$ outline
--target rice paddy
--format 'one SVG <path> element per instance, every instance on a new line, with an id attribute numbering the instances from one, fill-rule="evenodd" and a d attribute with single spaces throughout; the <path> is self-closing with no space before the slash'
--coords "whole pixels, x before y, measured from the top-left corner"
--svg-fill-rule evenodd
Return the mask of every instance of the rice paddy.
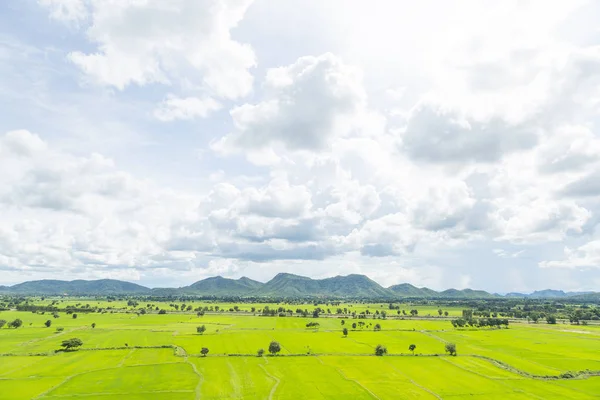
<path id="1" fill-rule="evenodd" d="M 591 399 L 600 397 L 600 334 L 599 326 L 574 327 L 564 324 L 557 325 L 512 323 L 508 329 L 454 329 L 448 320 L 442 317 L 391 319 L 355 319 L 336 316 L 309 318 L 292 316 L 268 317 L 256 315 L 248 305 L 237 312 L 206 313 L 203 317 L 192 313 L 145 314 L 125 313 L 125 308 L 109 313 L 78 313 L 77 319 L 61 311 L 58 318 L 38 313 L 11 311 L 0 312 L 0 319 L 9 321 L 19 317 L 24 324 L 18 329 L 4 327 L 0 329 L 0 390 L 2 399 L 294 399 L 438 399 L 442 398 L 505 399 Z M 57 352 L 63 339 L 80 338 L 84 344 L 77 351 Z M 279 341 L 282 350 L 275 356 L 268 355 L 270 341 Z M 446 342 L 456 343 L 458 356 L 448 356 L 444 350 Z M 374 349 L 379 344 L 386 345 L 388 352 L 384 357 L 374 356 Z M 195 328 L 203 324 L 207 330 L 200 335 Z M 319 322 L 319 327 L 305 327 L 308 322 Z M 409 344 L 416 344 L 414 354 L 409 349 Z M 50 328 L 43 325 L 49 318 L 52 322 Z M 206 356 L 201 355 L 202 347 L 209 350 Z M 265 349 L 264 355 L 257 356 L 258 349 Z M 346 337 L 342 332 L 344 326 L 349 330 Z M 351 324 L 364 321 L 364 327 Z M 373 329 L 379 323 L 382 330 Z"/>

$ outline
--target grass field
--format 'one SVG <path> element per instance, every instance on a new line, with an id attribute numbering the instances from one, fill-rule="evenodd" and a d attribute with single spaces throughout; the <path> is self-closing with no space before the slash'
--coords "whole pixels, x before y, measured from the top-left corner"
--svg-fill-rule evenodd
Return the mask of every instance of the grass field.
<path id="1" fill-rule="evenodd" d="M 344 320 L 350 334 L 343 337 L 341 318 L 265 317 L 244 311 L 236 313 L 209 313 L 200 317 L 192 313 L 178 313 L 137 315 L 125 312 L 127 304 L 123 302 L 121 311 L 110 313 L 79 313 L 76 319 L 64 312 L 59 312 L 59 318 L 27 312 L 8 311 L 0 312 L 0 318 L 9 321 L 19 317 L 24 325 L 18 329 L 0 328 L 0 399 L 294 399 L 300 398 L 407 399 L 471 398 L 476 399 L 591 399 L 600 397 L 600 375 L 600 327 L 514 323 L 507 329 L 454 329 L 449 321 L 439 318 L 363 320 L 365 327 L 352 329 L 353 318 Z M 84 345 L 77 351 L 55 353 L 62 341 L 73 337 L 81 339 Z M 278 356 L 256 356 L 258 348 L 267 349 L 273 339 L 282 345 Z M 446 342 L 456 343 L 458 353 L 456 357 L 445 355 L 444 348 Z M 388 354 L 383 357 L 374 357 L 374 349 L 379 343 L 387 346 Z M 573 379 L 556 378 L 569 371 L 573 372 Z M 319 328 L 306 328 L 306 322 L 319 322 Z M 208 329 L 201 335 L 195 331 L 200 324 Z M 209 349 L 208 357 L 199 355 L 203 346 Z M 417 346 L 414 356 L 407 348 L 411 343 Z M 381 331 L 372 330 L 376 323 L 381 324 Z M 45 328 L 44 321 L 52 320 L 51 327 Z"/>

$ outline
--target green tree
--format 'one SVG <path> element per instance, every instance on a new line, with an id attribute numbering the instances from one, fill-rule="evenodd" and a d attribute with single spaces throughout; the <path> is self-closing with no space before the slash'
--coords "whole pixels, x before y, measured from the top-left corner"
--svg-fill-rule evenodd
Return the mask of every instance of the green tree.
<path id="1" fill-rule="evenodd" d="M 161 315 L 167 314 L 166 310 L 162 309 L 160 310 L 159 310 L 158 314 Z"/>
<path id="2" fill-rule="evenodd" d="M 446 343 L 445 346 L 445 351 L 451 355 L 455 357 L 457 353 L 456 349 L 456 345 L 453 343 Z"/>
<path id="3" fill-rule="evenodd" d="M 199 334 L 203 334 L 206 330 L 206 329 L 205 325 L 201 325 L 196 328 L 197 329 L 197 333 Z"/>
<path id="4" fill-rule="evenodd" d="M 262 357 L 264 354 L 264 349 L 260 348 L 257 352 L 258 357 Z"/>
<path id="5" fill-rule="evenodd" d="M 346 338 L 348 334 L 348 330 L 347 328 L 343 328 L 343 334 Z"/>
<path id="6" fill-rule="evenodd" d="M 550 315 L 546 317 L 546 320 L 548 324 L 556 324 L 556 317 L 552 315 Z"/>
<path id="7" fill-rule="evenodd" d="M 93 328 L 97 327 L 96 326 L 96 323 L 92 323 L 91 326 Z"/>
<path id="8" fill-rule="evenodd" d="M 378 344 L 375 349 L 375 355 L 378 356 L 382 356 L 386 354 L 387 354 L 387 349 L 384 345 Z"/>
<path id="9" fill-rule="evenodd" d="M 414 344 L 410 344 L 409 347 L 409 352 L 410 350 L 413 354 L 414 356 L 414 352 L 416 348 L 416 345 Z"/>
<path id="10" fill-rule="evenodd" d="M 201 353 L 204 357 L 209 353 L 209 349 L 205 347 L 203 347 L 202 346 Z"/>
<path id="11" fill-rule="evenodd" d="M 356 329 L 357 325 L 356 323 L 352 323 L 352 329 Z"/>
<path id="12" fill-rule="evenodd" d="M 78 316 L 75 312 L 73 315 L 72 313 L 72 318 L 75 319 L 77 319 Z"/>
<path id="13" fill-rule="evenodd" d="M 80 338 L 72 338 L 70 339 L 65 340 L 61 343 L 61 347 L 63 347 L 65 351 L 68 351 L 76 349 L 84 344 L 83 343 Z"/>
<path id="14" fill-rule="evenodd" d="M 375 323 L 374 330 L 375 331 L 379 331 L 381 330 L 381 326 L 378 322 L 376 325 Z"/>
<path id="15" fill-rule="evenodd" d="M 444 314 L 446 317 L 449 315 L 448 311 L 445 311 Z"/>
<path id="16" fill-rule="evenodd" d="M 23 323 L 22 320 L 17 318 L 9 323 L 8 326 L 11 328 L 17 328 L 21 327 Z"/>
<path id="17" fill-rule="evenodd" d="M 279 342 L 275 341 L 271 341 L 268 350 L 272 355 L 275 355 L 281 351 L 281 347 Z"/>
<path id="18" fill-rule="evenodd" d="M 343 319 L 342 318 L 341 323 L 342 326 L 345 325 L 345 320 Z"/>
<path id="19" fill-rule="evenodd" d="M 4 327 L 7 323 L 7 321 L 5 320 L 0 320 L 0 328 Z"/>
<path id="20" fill-rule="evenodd" d="M 47 320 L 44 324 L 46 327 L 50 327 L 52 323 L 52 322 L 51 320 Z"/>
<path id="21" fill-rule="evenodd" d="M 442 309 L 438 309 L 438 313 L 440 317 L 441 315 L 442 317 L 443 311 Z"/>

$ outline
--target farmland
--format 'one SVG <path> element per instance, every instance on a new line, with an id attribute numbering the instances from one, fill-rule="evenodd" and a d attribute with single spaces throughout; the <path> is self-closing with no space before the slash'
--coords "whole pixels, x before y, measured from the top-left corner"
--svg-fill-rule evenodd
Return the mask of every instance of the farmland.
<path id="1" fill-rule="evenodd" d="M 102 299 L 62 299 L 56 312 L 31 312 L 8 310 L 0 312 L 0 320 L 24 322 L 19 328 L 0 328 L 0 391 L 2 399 L 116 399 L 276 399 L 317 398 L 392 399 L 404 398 L 433 399 L 445 398 L 586 399 L 598 398 L 600 386 L 600 325 L 572 325 L 565 321 L 551 324 L 513 320 L 508 328 L 454 328 L 449 320 L 462 314 L 460 307 L 442 307 L 448 314 L 438 312 L 439 306 L 400 304 L 400 309 L 417 309 L 416 317 L 396 312 L 381 316 L 388 304 L 342 304 L 338 307 L 370 312 L 363 318 L 324 313 L 315 318 L 311 314 L 317 306 L 313 303 L 289 306 L 306 310 L 311 316 L 284 314 L 280 316 L 262 316 L 259 311 L 274 304 L 260 303 L 237 304 L 193 301 L 194 310 L 201 305 L 219 306 L 219 312 L 182 312 L 165 303 L 154 303 L 144 315 L 125 300 L 109 301 Z M 58 351 L 63 340 L 81 338 L 82 346 L 76 351 Z M 102 308 L 102 312 L 72 312 L 66 307 L 80 307 L 83 302 Z M 281 348 L 276 356 L 269 355 L 269 344 L 277 340 Z M 445 345 L 450 342 L 456 344 L 458 356 L 447 355 Z M 374 350 L 380 343 L 388 349 L 385 356 L 375 357 Z M 37 298 L 31 303 L 47 307 L 54 300 Z M 417 345 L 414 353 L 408 349 L 411 344 Z M 170 310 L 158 315 L 157 308 Z M 209 351 L 205 357 L 201 354 L 203 347 Z M 201 333 L 196 329 L 200 326 L 207 328 Z M 264 349 L 264 355 L 258 356 L 258 349 Z"/>

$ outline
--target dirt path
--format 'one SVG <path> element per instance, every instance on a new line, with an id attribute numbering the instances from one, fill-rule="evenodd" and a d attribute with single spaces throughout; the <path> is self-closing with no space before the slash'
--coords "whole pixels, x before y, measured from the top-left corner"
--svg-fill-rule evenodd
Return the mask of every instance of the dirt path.
<path id="1" fill-rule="evenodd" d="M 195 374 L 199 377 L 199 381 L 195 388 L 195 399 L 197 400 L 201 398 L 201 387 L 204 380 L 203 376 L 199 372 L 196 365 L 188 360 L 188 359 L 187 355 L 185 358 L 185 362 L 191 366 Z"/>
<path id="2" fill-rule="evenodd" d="M 275 393 L 280 383 L 280 379 L 273 375 L 269 373 L 267 369 L 262 365 L 258 365 L 264 371 L 266 375 L 275 381 L 275 383 L 270 392 L 268 398 L 269 400 L 273 400 L 274 398 Z M 265 358 L 265 363 L 268 364 L 268 360 L 269 359 Z"/>

